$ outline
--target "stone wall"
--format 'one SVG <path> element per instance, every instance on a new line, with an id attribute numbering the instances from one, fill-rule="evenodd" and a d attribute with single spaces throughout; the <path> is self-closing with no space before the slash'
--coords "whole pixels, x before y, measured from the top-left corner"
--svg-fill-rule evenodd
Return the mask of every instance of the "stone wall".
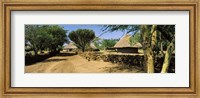
<path id="1" fill-rule="evenodd" d="M 133 66 L 137 66 L 143 68 L 143 63 L 144 59 L 143 55 L 139 54 L 138 55 L 136 54 L 132 55 L 134 54 L 123 54 L 125 55 L 121 54 L 104 54 L 96 52 L 86 52 L 80 55 L 89 61 L 92 60 L 94 60 L 107 62 L 111 62 L 117 64 L 118 64 L 129 67 Z M 155 72 L 157 73 L 161 72 L 162 66 L 164 59 L 163 57 L 156 57 L 155 60 Z M 169 68 L 168 72 L 170 73 L 174 73 L 175 71 L 175 57 L 172 57 Z"/>
<path id="2" fill-rule="evenodd" d="M 25 66 L 28 66 L 35 63 L 43 61 L 53 56 L 70 56 L 77 55 L 77 53 L 73 52 L 75 53 L 56 53 L 58 54 L 54 53 L 41 54 L 35 55 L 26 55 L 25 58 Z"/>

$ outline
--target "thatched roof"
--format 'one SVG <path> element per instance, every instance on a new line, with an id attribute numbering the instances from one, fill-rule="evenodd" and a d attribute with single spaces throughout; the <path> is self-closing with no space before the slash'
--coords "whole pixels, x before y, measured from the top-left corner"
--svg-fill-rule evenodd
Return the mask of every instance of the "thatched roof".
<path id="1" fill-rule="evenodd" d="M 70 42 L 69 44 L 64 47 L 64 49 L 76 49 L 77 48 L 73 42 Z"/>
<path id="2" fill-rule="evenodd" d="M 98 49 L 97 48 L 94 44 L 95 43 L 91 43 L 90 46 L 90 48 L 94 49 Z"/>
<path id="3" fill-rule="evenodd" d="M 66 45 L 63 49 L 77 49 L 77 46 L 72 42 L 70 42 L 70 43 Z M 91 49 L 97 49 L 97 47 L 93 44 L 95 43 L 91 43 L 90 46 Z"/>
<path id="4" fill-rule="evenodd" d="M 127 47 L 125 48 L 129 47 L 140 48 L 142 47 L 141 43 L 137 42 L 132 46 L 130 43 L 130 41 L 131 35 L 126 34 L 126 35 L 119 40 L 115 45 L 114 48 L 118 48 Z"/>
<path id="5" fill-rule="evenodd" d="M 114 47 L 116 48 L 119 47 L 131 47 L 130 42 L 130 38 L 131 36 L 127 34 L 128 35 L 126 35 L 119 40 L 115 45 Z"/>
<path id="6" fill-rule="evenodd" d="M 142 44 L 138 42 L 137 42 L 132 46 L 134 47 L 141 48 L 142 46 Z"/>

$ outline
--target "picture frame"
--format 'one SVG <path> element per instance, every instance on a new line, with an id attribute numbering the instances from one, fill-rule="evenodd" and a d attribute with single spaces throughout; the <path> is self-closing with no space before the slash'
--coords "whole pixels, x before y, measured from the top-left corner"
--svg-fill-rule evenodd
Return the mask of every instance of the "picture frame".
<path id="1" fill-rule="evenodd" d="M 39 94 L 41 95 L 45 94 L 49 95 L 56 94 L 56 95 L 61 94 L 66 94 L 65 96 L 72 94 L 76 95 L 77 94 L 128 94 L 141 95 L 145 94 L 150 95 L 168 95 L 166 94 L 175 95 L 181 95 L 194 96 L 198 98 L 199 94 L 199 84 L 198 82 L 200 78 L 198 74 L 199 69 L 198 62 L 198 51 L 199 49 L 197 44 L 199 40 L 198 39 L 198 34 L 199 30 L 198 25 L 199 8 L 198 10 L 199 1 L 197 2 L 167 2 L 156 3 L 154 2 L 150 3 L 146 3 L 123 1 L 119 0 L 118 2 L 114 3 L 103 1 L 95 1 L 91 2 L 87 1 L 77 2 L 66 2 L 62 3 L 58 2 L 29 2 L 2 2 L 2 12 L 3 16 L 2 20 L 2 32 L 1 36 L 2 40 L 1 44 L 2 48 L 1 49 L 2 53 L 1 60 L 1 66 L 2 70 L 1 72 L 2 88 L 2 95 L 35 95 Z M 109 87 L 97 88 L 90 88 L 92 87 L 85 88 L 77 87 L 79 88 L 67 87 L 62 88 L 46 87 L 36 87 L 38 88 L 30 87 L 11 87 L 11 51 L 11 22 L 11 11 L 35 11 L 33 10 L 42 11 L 67 11 L 65 10 L 72 11 L 107 11 L 111 10 L 118 11 L 189 11 L 190 35 L 190 74 L 189 73 L 190 79 L 189 87 L 182 87 L 180 88 L 176 87 L 172 88 L 160 87 L 150 87 L 146 88 L 146 87 L 139 88 L 135 87 L 131 88 L 124 87 L 120 88 L 113 88 Z"/>

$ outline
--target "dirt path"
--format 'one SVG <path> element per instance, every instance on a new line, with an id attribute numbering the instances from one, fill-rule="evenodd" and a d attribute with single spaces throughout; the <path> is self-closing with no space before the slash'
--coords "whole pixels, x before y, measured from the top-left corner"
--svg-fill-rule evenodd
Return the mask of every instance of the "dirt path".
<path id="1" fill-rule="evenodd" d="M 118 72 L 116 73 L 123 72 L 135 72 L 133 73 L 139 72 L 143 72 L 137 69 L 130 69 L 132 70 L 124 69 L 118 69 L 119 65 L 110 63 L 111 62 L 95 61 L 87 61 L 87 60 L 82 58 L 82 57 L 78 55 L 73 55 L 75 56 L 58 56 L 52 57 L 42 62 L 39 62 L 35 64 L 27 66 L 25 66 L 25 73 L 101 73 Z"/>

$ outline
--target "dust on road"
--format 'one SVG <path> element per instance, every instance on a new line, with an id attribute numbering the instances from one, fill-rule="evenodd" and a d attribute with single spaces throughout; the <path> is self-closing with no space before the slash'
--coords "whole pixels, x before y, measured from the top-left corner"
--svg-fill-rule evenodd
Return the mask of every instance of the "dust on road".
<path id="1" fill-rule="evenodd" d="M 142 72 L 141 70 L 135 69 L 134 70 L 122 69 L 119 70 L 118 67 L 119 65 L 108 62 L 98 61 L 88 61 L 80 56 L 79 55 L 76 55 L 72 56 L 55 56 L 47 59 L 41 62 L 36 63 L 28 66 L 25 66 L 25 73 L 106 73 L 115 72 L 119 73 L 119 72 L 123 73 L 132 72 L 130 73 Z"/>

